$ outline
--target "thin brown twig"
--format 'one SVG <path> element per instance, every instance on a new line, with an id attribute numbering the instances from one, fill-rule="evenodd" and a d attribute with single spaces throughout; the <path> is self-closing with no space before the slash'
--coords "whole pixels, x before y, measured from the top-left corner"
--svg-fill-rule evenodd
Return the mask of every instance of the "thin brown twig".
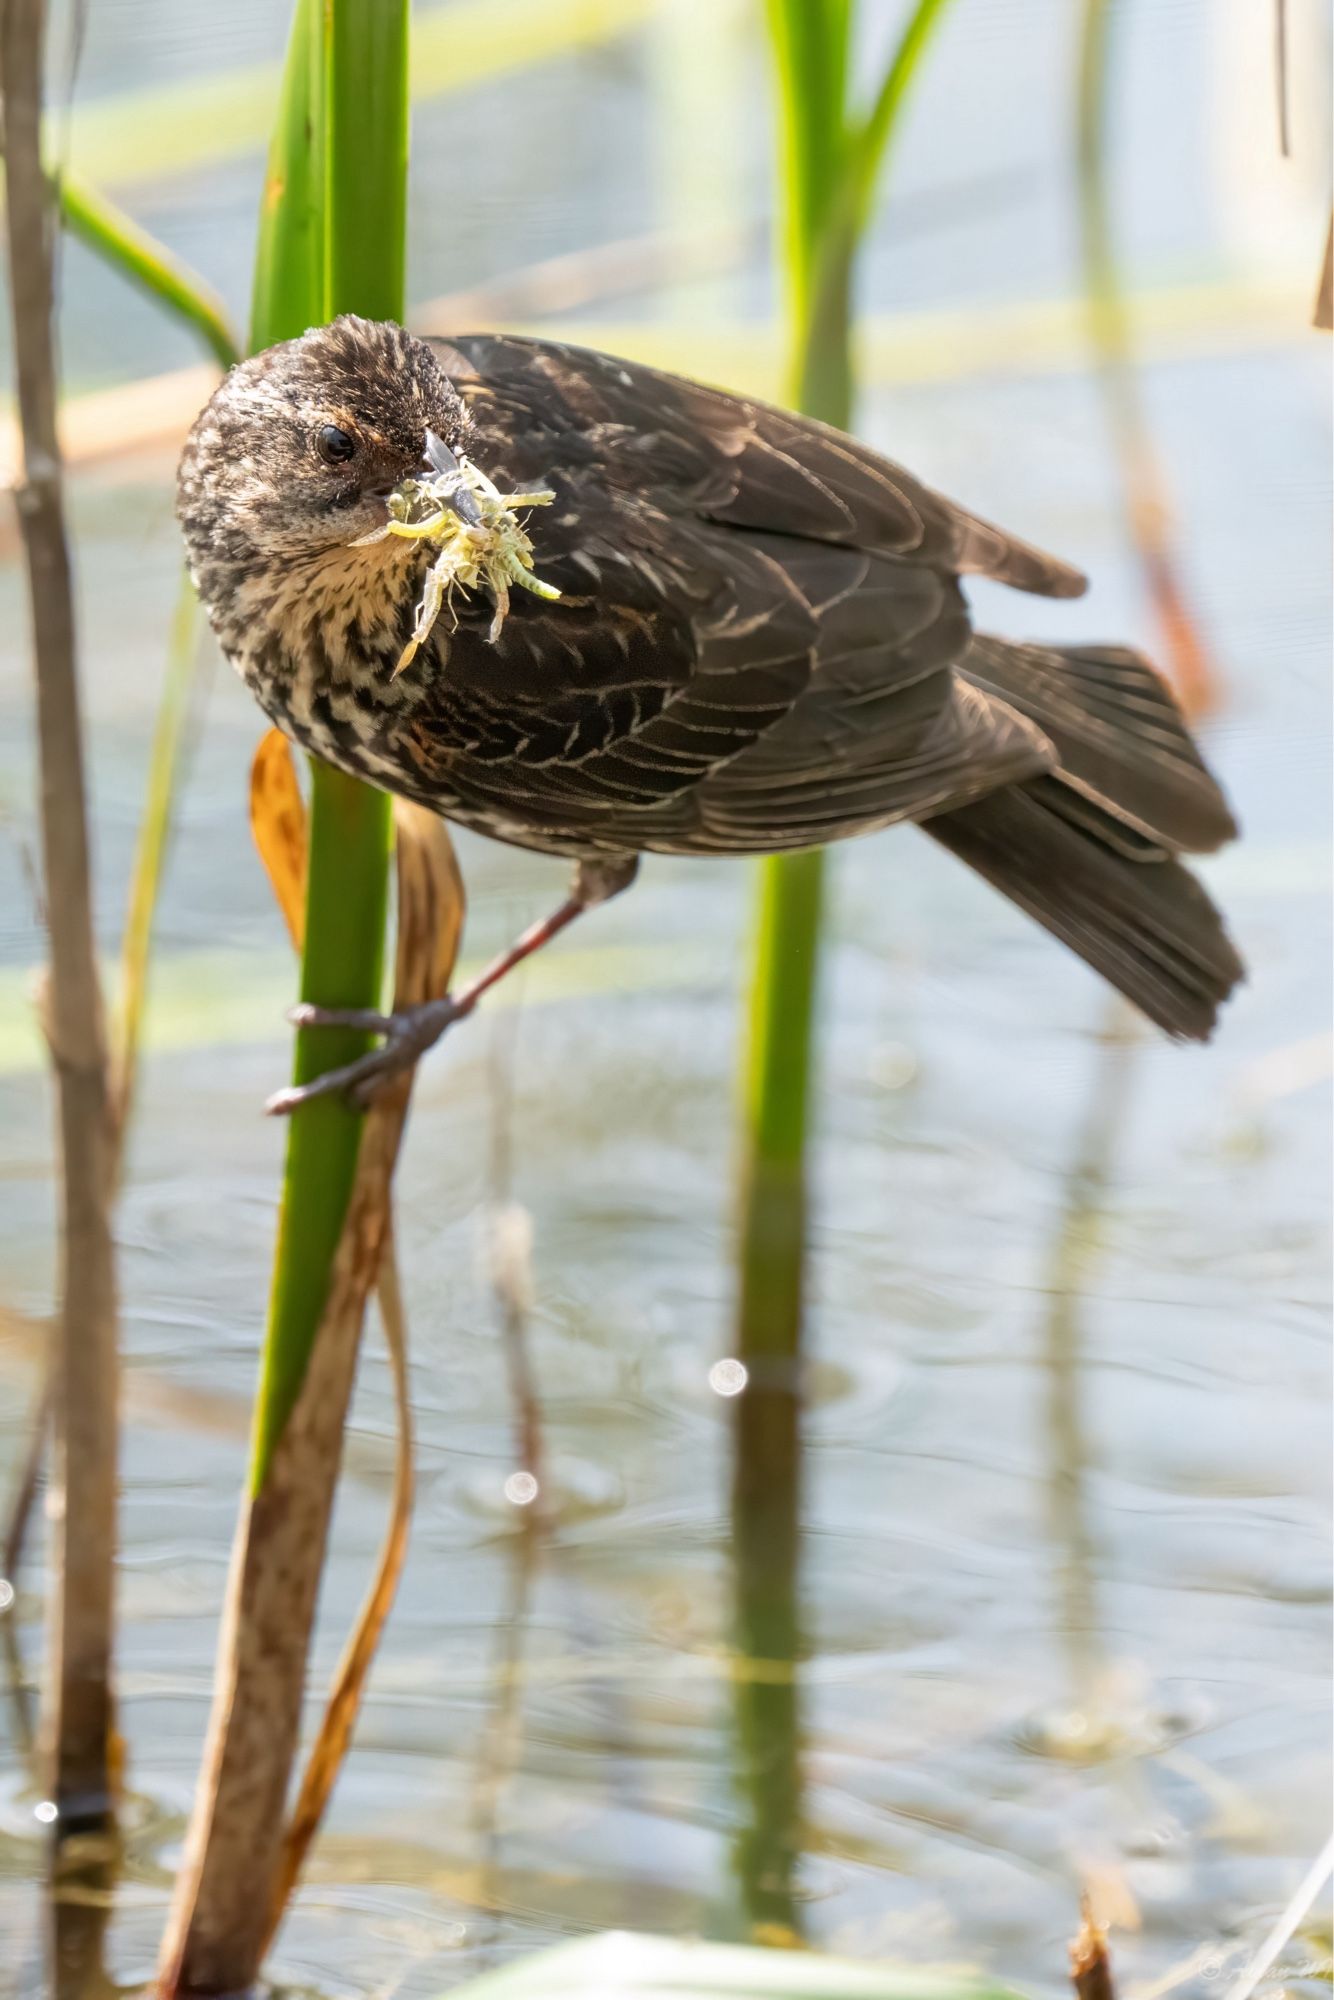
<path id="1" fill-rule="evenodd" d="M 1334 331 L 1334 213 L 1332 213 L 1327 236 L 1313 314 L 1313 324 L 1317 330 Z"/>
<path id="2" fill-rule="evenodd" d="M 1274 23 L 1275 53 L 1275 75 L 1279 144 L 1282 157 L 1286 159 L 1291 155 L 1291 144 L 1288 75 L 1288 49 L 1286 0 L 1275 0 Z"/>
<path id="3" fill-rule="evenodd" d="M 517 1008 L 506 1021 L 499 1016 L 491 1045 L 490 1070 L 492 1115 L 489 1211 L 487 1217 L 490 1275 L 500 1320 L 514 1423 L 517 1466 L 536 1481 L 535 1496 L 527 1503 L 531 1517 L 545 1519 L 549 1508 L 541 1404 L 529 1347 L 528 1331 L 533 1302 L 531 1219 L 526 1209 L 513 1198 L 513 1075 L 519 1014 Z"/>
<path id="4" fill-rule="evenodd" d="M 1136 368 L 1132 330 L 1117 263 L 1105 178 L 1107 87 L 1111 61 L 1112 0 L 1084 0 L 1078 55 L 1077 102 L 1077 183 L 1090 327 L 1108 404 L 1110 426 L 1124 490 L 1128 523 L 1164 639 L 1168 674 L 1183 705 L 1195 716 L 1206 714 L 1218 705 L 1223 694 L 1220 676 L 1191 607 L 1175 545 L 1167 486 L 1151 432 Z"/>
<path id="5" fill-rule="evenodd" d="M 41 92 L 45 0 L 8 0 L 0 17 L 0 96 L 3 100 L 7 235 L 23 472 L 15 496 L 27 560 L 36 680 L 43 864 L 51 955 L 46 1022 L 58 1094 L 63 1205 L 55 1382 L 58 1597 L 54 1616 L 51 1732 L 54 1798 L 65 1819 L 106 1817 L 110 1810 L 111 1671 L 116 1483 L 116 1289 L 110 1218 L 111 1137 L 107 1051 L 95 952 L 70 559 L 64 517 L 53 338 L 55 210 L 41 155 Z"/>
<path id="6" fill-rule="evenodd" d="M 1078 2000 L 1116 2000 L 1105 1929 L 1095 1920 L 1090 1899 L 1086 1895 L 1081 1902 L 1081 1929 L 1070 1947 L 1071 1978 Z"/>

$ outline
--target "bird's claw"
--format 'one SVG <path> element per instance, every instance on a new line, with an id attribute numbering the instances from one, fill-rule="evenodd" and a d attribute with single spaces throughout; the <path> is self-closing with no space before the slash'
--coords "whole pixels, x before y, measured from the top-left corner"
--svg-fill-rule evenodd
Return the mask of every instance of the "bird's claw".
<path id="1" fill-rule="evenodd" d="M 334 1009 L 303 1002 L 289 1010 L 288 1018 L 297 1028 L 341 1028 L 383 1036 L 382 1045 L 354 1062 L 325 1072 L 307 1083 L 285 1087 L 272 1095 L 264 1106 L 267 1115 L 287 1115 L 320 1096 L 343 1095 L 358 1109 L 366 1109 L 394 1077 L 413 1068 L 418 1060 L 469 1007 L 446 998 L 387 1015 L 366 1009 Z"/>

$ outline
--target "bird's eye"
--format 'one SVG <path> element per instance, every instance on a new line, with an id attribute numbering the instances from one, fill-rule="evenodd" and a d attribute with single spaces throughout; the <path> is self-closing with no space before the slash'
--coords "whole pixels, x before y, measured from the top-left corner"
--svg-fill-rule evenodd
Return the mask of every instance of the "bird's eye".
<path id="1" fill-rule="evenodd" d="M 347 432 L 331 423 L 321 427 L 316 436 L 316 447 L 320 457 L 327 464 L 332 465 L 346 462 L 355 456 L 357 448 L 355 441 Z"/>

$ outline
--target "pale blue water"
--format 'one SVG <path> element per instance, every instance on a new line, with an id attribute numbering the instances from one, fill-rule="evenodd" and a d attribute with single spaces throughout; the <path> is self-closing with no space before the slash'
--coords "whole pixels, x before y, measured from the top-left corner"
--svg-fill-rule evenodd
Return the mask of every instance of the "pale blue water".
<path id="1" fill-rule="evenodd" d="M 1254 971 L 1208 1051 L 1137 1042 L 1115 1080 L 1099 1236 L 1064 1318 L 1054 1297 L 1056 1244 L 1104 1055 L 1105 1001 L 1085 972 L 910 830 L 839 853 L 824 997 L 802 1601 L 800 1912 L 812 1942 L 853 1953 L 976 1962 L 1029 1989 L 1058 1992 L 1082 1874 L 1117 1883 L 1141 1923 L 1115 1940 L 1123 1987 L 1163 1979 L 1205 1943 L 1236 1969 L 1328 1835 L 1329 349 L 1294 319 L 1218 352 L 1208 332 L 1145 368 L 1148 405 L 1181 523 L 1184 576 L 1228 687 L 1209 740 L 1247 833 L 1209 872 Z M 488 1960 L 604 1923 L 737 1936 L 746 1925 L 732 1854 L 747 1821 L 729 1706 L 728 1413 L 706 1376 L 730 1347 L 733 1086 L 750 885 L 743 867 L 660 863 L 562 952 L 579 990 L 462 1031 L 424 1070 L 399 1185 L 422 1484 L 408 1573 L 327 1830 L 272 1969 L 327 1994 L 434 1994 Z M 285 1070 L 286 944 L 248 841 L 244 777 L 259 718 L 222 668 L 202 703 L 160 926 L 160 1046 L 150 1051 L 121 1214 L 127 1360 L 121 1686 L 134 1806 L 107 1961 L 119 1981 L 150 1971 L 197 1768 L 267 1279 L 281 1136 L 256 1107 Z M 895 197 L 868 257 L 866 300 L 878 312 L 1061 296 L 1077 284 L 1068 166 L 1069 9 L 960 0 L 903 140 Z M 422 297 L 654 225 L 666 203 L 651 147 L 651 43 L 636 38 L 419 116 L 412 291 Z M 975 592 L 979 620 L 1011 633 L 1158 640 L 1125 535 L 1097 384 L 1076 365 L 871 388 L 862 428 L 937 484 L 1087 567 L 1096 589 L 1074 606 Z M 178 564 L 165 459 L 74 480 L 103 929 L 115 938 Z M 1145 283 L 1249 271 L 1218 188 L 1219 52 L 1212 4 L 1129 8 L 1115 183 L 1133 277 Z M 480 1263 L 498 1040 L 513 1069 L 513 1194 L 532 1214 L 537 1300 L 529 1340 L 562 1511 L 528 1581 L 499 1488 L 515 1460 L 497 1316 Z M 93 9 L 80 85 L 89 97 L 277 53 L 281 10 L 250 6 L 211 18 L 139 4 Z M 21 595 L 10 542 L 0 572 L 0 947 L 11 1019 L 41 945 L 23 858 L 35 838 Z M 9 1044 L 0 1090 L 0 1302 L 28 1314 L 47 1307 L 52 1233 L 47 1088 Z M 391 1466 L 389 1381 L 369 1338 L 322 1617 L 317 1680 L 332 1666 L 374 1558 Z M 65 364 L 80 386 L 193 361 L 191 347 L 75 250 L 66 260 Z M 243 309 L 259 161 L 125 196 Z M 37 1991 L 39 1830 L 11 1738 L 0 1802 L 0 1990 Z M 495 944 L 559 890 L 555 865 L 465 839 L 472 953 Z M 765 201 L 763 68 L 743 42 L 737 206 Z M 0 1325 L 0 1473 L 19 1451 L 32 1343 Z M 504 130 L 515 145 L 483 190 L 444 186 L 439 162 Z M 712 310 L 761 311 L 768 291 L 759 267 L 712 294 Z M 30 1669 L 40 1646 L 39 1572 L 28 1570 L 18 1628 Z M 694 308 L 649 295 L 640 314 Z"/>

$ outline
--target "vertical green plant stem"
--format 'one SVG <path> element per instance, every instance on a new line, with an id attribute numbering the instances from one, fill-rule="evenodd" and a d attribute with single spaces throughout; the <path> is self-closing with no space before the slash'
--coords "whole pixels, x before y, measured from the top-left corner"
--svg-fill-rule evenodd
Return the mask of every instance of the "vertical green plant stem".
<path id="1" fill-rule="evenodd" d="M 781 236 L 791 336 L 788 395 L 798 409 L 844 428 L 850 415 L 851 387 L 846 284 L 839 285 L 836 268 L 822 268 L 845 177 L 848 156 L 847 79 L 851 0 L 769 0 L 769 21 L 780 88 Z"/>
<path id="2" fill-rule="evenodd" d="M 389 1182 L 406 1107 L 378 1106 L 369 1125 L 375 1139 L 358 1167 L 367 1120 L 331 1097 L 299 1109 L 290 1123 L 272 1292 L 255 1416 L 249 1497 L 240 1521 L 224 1619 L 208 1745 L 161 1962 L 160 1990 L 165 1996 L 249 1989 L 282 1909 L 287 1798 L 299 1735 L 309 1647 L 366 1298 L 374 1283 L 388 1212 Z M 264 197 L 252 333 L 256 348 L 292 336 L 345 310 L 401 319 L 406 205 L 408 0 L 298 0 Z M 388 799 L 312 760 L 301 997 L 331 1006 L 375 1006 L 380 998 L 392 822 Z M 306 1032 L 297 1037 L 294 1077 L 302 1082 L 363 1052 L 365 1036 Z"/>
<path id="3" fill-rule="evenodd" d="M 352 311 L 373 319 L 401 319 L 404 311 L 408 137 L 408 9 L 397 0 L 338 0 L 324 9 L 325 66 L 328 82 L 325 173 L 328 315 Z"/>
<path id="4" fill-rule="evenodd" d="M 749 1012 L 749 1047 L 744 1079 L 740 1254 L 739 1336 L 742 1355 L 795 1354 L 799 1340 L 805 1229 L 805 1167 L 824 859 L 813 852 L 761 862 L 755 957 Z M 789 392 L 797 407 L 843 427 L 848 422 L 851 393 L 847 286 L 823 279 L 821 258 L 826 229 L 837 205 L 845 158 L 849 0 L 770 0 L 769 15 L 780 90 L 783 243 L 792 345 Z"/>
<path id="5" fill-rule="evenodd" d="M 299 147 L 301 124 L 290 105 L 282 127 L 290 142 L 270 164 L 265 220 L 284 217 L 284 227 L 267 229 L 259 258 L 253 343 L 258 348 L 351 309 L 375 319 L 403 317 L 407 147 L 407 8 L 397 0 L 312 8 L 307 0 L 295 14 L 288 74 L 294 88 L 302 75 L 323 134 L 312 150 Z M 323 1098 L 299 1110 L 291 1120 L 268 1333 L 257 1413 L 251 1489 L 260 1490 L 273 1449 L 299 1393 L 323 1306 L 355 1172 L 362 1117 L 340 1098 Z M 392 822 L 388 797 L 312 759 L 309 874 L 300 998 L 332 1007 L 375 1007 L 381 993 Z M 304 1082 L 365 1052 L 368 1038 L 348 1031 L 304 1030 L 297 1035 L 294 1081 Z M 290 263 L 278 238 L 291 233 Z"/>
<path id="6" fill-rule="evenodd" d="M 770 0 L 769 15 L 779 85 L 785 273 L 792 347 L 789 375 L 791 400 L 807 414 L 847 429 L 852 409 L 851 288 L 856 249 L 871 212 L 876 178 L 913 80 L 948 0 L 916 0 L 868 111 L 860 117 L 849 111 L 850 0 Z M 805 1159 L 813 1074 L 813 1043 L 823 882 L 820 853 L 770 859 L 762 864 L 744 1092 L 739 1321 L 742 1355 L 795 1354 L 799 1343 L 805 1224 Z"/>
<path id="7" fill-rule="evenodd" d="M 796 1927 L 795 1872 L 800 1851 L 799 1548 L 801 1449 L 801 1340 L 807 1220 L 806 1161 L 813 1089 L 824 857 L 816 850 L 761 863 L 744 1085 L 739 1253 L 738 1351 L 748 1370 L 749 1386 L 738 1400 L 732 1502 L 736 1595 L 736 1709 L 745 1821 L 735 1855 L 743 1908 L 751 1935 L 771 1938 Z M 791 350 L 788 395 L 804 413 L 846 430 L 853 414 L 852 283 L 856 250 L 870 214 L 877 174 L 922 55 L 948 0 L 920 0 L 910 13 L 870 108 L 862 118 L 849 111 L 850 0 L 770 0 L 769 13 L 780 94 L 783 238 Z"/>
<path id="8" fill-rule="evenodd" d="M 742 1818 L 733 1855 L 745 1934 L 757 1941 L 788 1942 L 798 1929 L 795 1874 L 801 1843 L 800 1721 L 796 1663 L 799 1642 L 800 1352 L 806 1229 L 806 1164 L 824 866 L 822 853 L 812 851 L 761 862 L 743 1101 L 738 1347 L 750 1380 L 737 1405 L 732 1498 L 736 1662 L 735 1702 Z M 844 427 L 850 415 L 849 254 L 822 265 L 830 221 L 836 215 L 845 162 L 849 0 L 771 0 L 769 12 L 780 87 L 785 272 L 792 340 L 788 394 L 798 408 Z"/>

